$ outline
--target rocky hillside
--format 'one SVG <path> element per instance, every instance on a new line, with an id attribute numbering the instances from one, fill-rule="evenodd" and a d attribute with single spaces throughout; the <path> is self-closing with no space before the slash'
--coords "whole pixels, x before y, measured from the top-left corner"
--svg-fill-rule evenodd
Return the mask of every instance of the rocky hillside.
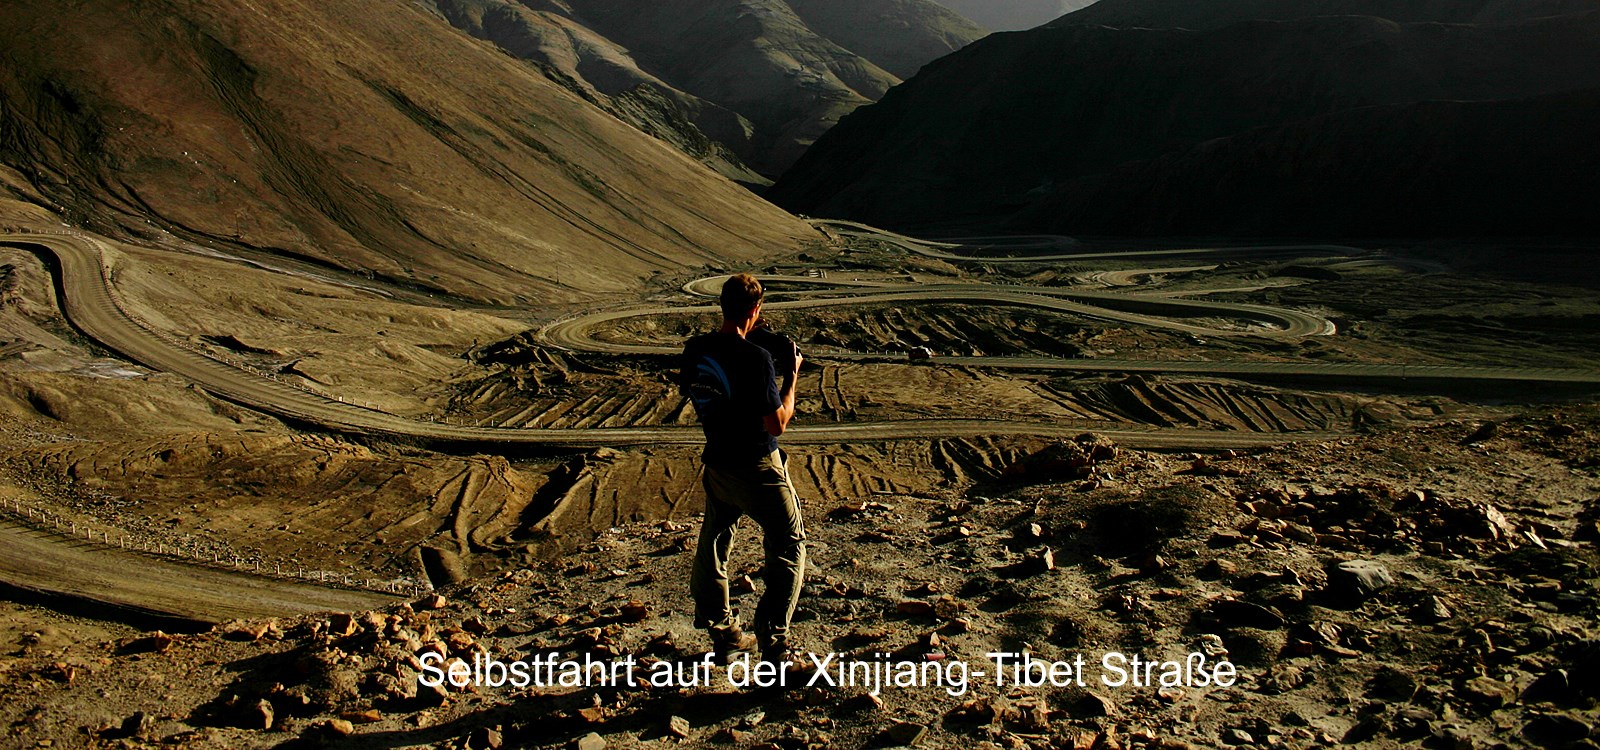
<path id="1" fill-rule="evenodd" d="M 1027 29 L 1052 21 L 1065 14 L 1091 4 L 1096 0 L 936 0 L 942 5 L 955 11 L 989 29 L 996 31 L 1009 31 Z"/>
<path id="2" fill-rule="evenodd" d="M 1354 15 L 1381 17 L 1398 22 L 1482 23 L 1529 19 L 1586 12 L 1600 9 L 1598 0 L 1208 0 L 1204 2 L 1189 0 L 1102 0 L 1055 21 L 1049 25 L 1099 25 L 1123 27 L 1210 29 L 1248 20 L 1288 20 L 1321 16 Z"/>
<path id="3" fill-rule="evenodd" d="M 660 134 L 739 180 L 763 182 L 726 164 L 739 160 L 763 174 L 776 175 L 844 114 L 875 99 L 926 63 L 983 36 L 983 30 L 927 0 L 876 0 L 864 3 L 833 0 L 760 1 L 704 0 L 672 4 L 642 4 L 612 0 L 566 0 L 562 2 L 519 2 L 512 0 L 429 0 L 439 13 L 454 25 L 552 73 L 552 77 L 651 132 Z M 720 146 L 737 158 L 732 161 L 714 151 Z M 703 146 L 695 129 L 716 145 Z M 643 101 L 654 107 L 627 106 Z"/>
<path id="4" fill-rule="evenodd" d="M 1600 89 L 1513 101 L 1469 102 L 1437 101 L 1359 108 L 1213 140 L 1152 160 L 1125 164 L 1109 173 L 1072 180 L 1012 219 L 1010 226 L 1084 234 L 1402 236 L 1424 233 L 1436 236 L 1545 235 L 1600 235 L 1600 217 L 1590 207 L 1600 204 L 1600 142 L 1592 137 L 1600 128 Z M 1510 149 L 1505 146 L 1523 138 L 1529 122 L 1545 123 L 1549 130 Z"/>
<path id="5" fill-rule="evenodd" d="M 1600 633 L 1596 631 L 1597 507 L 1593 492 L 1600 422 L 1585 408 L 1482 425 L 1457 423 L 1241 455 L 1177 456 L 1124 450 L 1093 436 L 1049 446 L 1001 473 L 931 493 L 865 495 L 835 507 L 808 508 L 809 572 L 792 637 L 828 669 L 790 669 L 784 687 L 755 687 L 748 670 L 706 666 L 706 636 L 692 627 L 687 581 L 696 523 L 670 520 L 621 526 L 564 555 L 374 612 L 226 623 L 202 634 L 171 634 L 21 615 L 1 655 L 0 716 L 20 747 L 123 747 L 153 744 L 194 748 L 341 747 L 546 748 L 891 747 L 1124 748 L 1142 750 L 1236 747 L 1588 748 L 1599 735 Z M 756 545 L 744 536 L 732 563 L 735 602 L 748 612 L 761 585 Z M 1053 684 L 1039 671 L 1028 684 L 1013 670 L 1024 654 L 1054 666 Z M 1134 657 L 1158 665 L 1135 683 L 1126 670 Z M 994 653 L 1012 655 L 997 674 Z"/>
<path id="6" fill-rule="evenodd" d="M 1330 217 L 1361 214 L 1382 195 L 1393 201 L 1434 200 L 1418 191 L 1448 179 L 1468 179 L 1451 194 L 1473 191 L 1468 206 L 1514 205 L 1560 191 L 1539 185 L 1539 171 L 1562 173 L 1585 154 L 1582 109 L 1547 105 L 1541 97 L 1600 87 L 1600 12 L 1496 24 L 1404 24 L 1369 16 L 1335 16 L 1237 23 L 1205 31 L 1067 25 L 987 38 L 931 66 L 878 104 L 855 113 L 827 136 L 772 189 L 771 198 L 792 210 L 907 228 L 942 222 L 1033 230 L 1128 233 L 1143 231 L 1299 234 L 1336 226 L 1347 232 L 1402 230 L 1404 234 L 1457 234 L 1450 212 L 1426 214 L 1438 221 L 1346 227 Z M 1457 109 L 1464 118 L 1487 118 L 1474 136 L 1450 132 L 1454 117 L 1397 115 L 1383 128 L 1359 109 L 1450 102 L 1502 103 L 1501 107 Z M 1517 211 L 1473 223 L 1483 231 L 1540 234 L 1565 232 Z M 1272 213 L 1282 203 L 1317 205 L 1327 219 L 1311 228 Z M 1209 193 L 1195 200 L 1215 210 L 1170 211 L 1179 184 Z M 1304 140 L 1258 151 L 1272 136 L 1261 127 L 1306 135 Z M 1409 167 L 1448 160 L 1450 167 L 1420 176 Z M 1507 160 L 1520 165 L 1513 176 L 1493 171 Z M 1574 187 L 1594 195 L 1594 182 L 1579 179 Z M 1550 144 L 1571 143 L 1580 150 L 1566 154 Z M 1140 188 L 1158 185 L 1165 194 L 1153 197 Z M 1251 203 L 1267 192 L 1279 203 Z M 1092 204 L 1098 214 L 1068 212 Z M 1371 153 L 1412 158 L 1369 159 Z"/>
<path id="7" fill-rule="evenodd" d="M 112 233 L 156 237 L 161 229 L 185 237 L 278 253 L 397 280 L 408 285 L 497 302 L 567 299 L 638 287 L 654 272 L 700 263 L 750 260 L 795 250 L 811 235 L 809 228 L 662 143 L 616 120 L 493 46 L 467 38 L 415 5 L 348 0 L 312 4 L 280 0 L 152 3 L 131 11 L 125 4 L 95 0 L 66 6 L 10 5 L 0 23 L 0 173 L 12 191 L 48 204 L 68 220 Z"/>

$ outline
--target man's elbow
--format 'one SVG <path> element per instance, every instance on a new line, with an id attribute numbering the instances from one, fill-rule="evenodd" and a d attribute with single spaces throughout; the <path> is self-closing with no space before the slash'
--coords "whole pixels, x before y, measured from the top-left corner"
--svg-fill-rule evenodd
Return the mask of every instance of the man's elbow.
<path id="1" fill-rule="evenodd" d="M 769 414 L 764 419 L 764 425 L 767 433 L 774 437 L 779 437 L 784 433 L 786 426 L 785 421 L 780 419 L 777 414 Z"/>

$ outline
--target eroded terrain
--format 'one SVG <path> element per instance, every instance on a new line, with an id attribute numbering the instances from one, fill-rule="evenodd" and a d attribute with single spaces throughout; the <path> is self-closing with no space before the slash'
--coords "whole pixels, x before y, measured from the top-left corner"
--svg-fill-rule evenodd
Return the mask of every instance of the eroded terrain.
<path id="1" fill-rule="evenodd" d="M 0 249 L 5 517 L 88 556 L 115 552 L 166 572 L 201 563 L 242 576 L 262 571 L 408 601 L 438 586 L 451 605 L 360 625 L 289 619 L 245 639 L 236 628 L 159 643 L 156 655 L 118 656 L 127 614 L 105 623 L 63 616 L 13 634 L 6 718 L 25 740 L 247 747 L 322 737 L 330 717 L 357 722 L 373 746 L 457 743 L 494 727 L 516 743 L 558 745 L 596 730 L 618 748 L 662 738 L 668 713 L 688 718 L 690 739 L 822 746 L 880 744 L 895 721 L 929 728 L 925 744 L 1311 745 L 1328 738 L 1395 743 L 1438 734 L 1465 743 L 1589 727 L 1586 697 L 1562 705 L 1521 693 L 1562 665 L 1577 675 L 1593 620 L 1594 425 L 1583 382 L 1547 383 L 1552 368 L 1582 376 L 1596 349 L 1590 280 L 1522 266 L 1512 279 L 1483 247 L 1455 259 L 1436 248 L 1350 248 L 1091 258 L 1128 247 L 1067 246 L 1087 257 L 972 249 L 983 261 L 912 253 L 903 241 L 841 232 L 794 264 L 758 270 L 773 279 L 771 319 L 809 354 L 789 461 L 815 530 L 815 568 L 801 633 L 809 649 L 851 652 L 937 650 L 975 662 L 990 650 L 1174 652 L 1220 642 L 1247 675 L 1238 689 L 1177 694 L 977 691 L 958 700 L 892 690 L 882 707 L 850 690 L 728 695 L 719 690 L 578 692 L 544 697 L 490 691 L 440 697 L 427 708 L 374 674 L 407 682 L 407 658 L 436 636 L 454 653 L 601 647 L 688 659 L 704 646 L 688 626 L 683 580 L 700 495 L 692 415 L 671 382 L 671 348 L 710 323 L 699 274 L 658 278 L 646 297 L 595 308 L 507 309 L 436 299 L 361 277 L 254 265 L 177 248 L 115 247 L 105 256 L 113 299 L 150 339 L 331 405 L 415 424 L 412 438 L 305 420 L 126 359 L 65 318 L 50 254 L 23 240 Z M 1037 467 L 1078 432 L 1116 436 L 1117 455 L 1065 480 Z M 1368 601 L 1338 602 L 1328 566 L 1355 557 L 1384 564 L 1393 580 Z M 682 441 L 595 449 L 561 442 L 594 429 L 677 429 Z M 294 685 L 306 660 L 356 673 L 360 685 L 315 697 Z M 1450 365 L 1459 378 L 1337 377 L 1336 365 Z M 1230 374 L 1116 371 L 1132 361 L 1249 365 Z M 441 438 L 451 430 L 545 436 L 515 445 Z M 264 699 L 274 716 L 257 732 L 240 728 Z M 175 703 L 146 709 L 151 684 L 163 684 Z M 889 424 L 897 439 L 849 437 Z M 1483 308 L 1444 304 L 1468 291 Z M 209 676 L 173 687 L 188 669 Z M 737 718 L 760 706 L 764 724 Z"/>

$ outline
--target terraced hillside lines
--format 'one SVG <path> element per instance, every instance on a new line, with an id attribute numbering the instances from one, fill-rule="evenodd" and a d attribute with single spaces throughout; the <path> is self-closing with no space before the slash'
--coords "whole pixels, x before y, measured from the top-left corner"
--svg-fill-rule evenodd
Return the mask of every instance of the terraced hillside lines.
<path id="1" fill-rule="evenodd" d="M 842 421 L 844 417 L 852 412 L 849 399 L 844 391 L 842 373 L 843 368 L 839 365 L 823 364 L 820 374 L 820 386 L 818 390 L 822 397 L 824 404 L 824 409 L 835 422 Z"/>
<path id="2" fill-rule="evenodd" d="M 1261 432 L 1335 431 L 1351 429 L 1356 412 L 1349 399 L 1336 396 L 1287 392 L 1241 386 L 1236 383 L 1197 382 L 1150 382 L 1138 377 L 1092 388 L 1068 389 L 1046 383 L 1042 390 L 1058 404 L 1086 419 L 1125 421 L 1168 427 L 1203 427 Z"/>
<path id="3" fill-rule="evenodd" d="M 1057 235 L 1033 235 L 1022 237 L 971 237 L 940 241 L 923 240 L 853 221 L 834 219 L 811 219 L 812 226 L 829 229 L 839 236 L 871 239 L 890 243 L 915 254 L 950 261 L 994 263 L 1031 263 L 1124 258 L 1200 255 L 1207 256 L 1294 254 L 1323 253 L 1338 255 L 1358 253 L 1359 248 L 1330 244 L 1260 245 L 1105 251 L 1067 251 L 1079 245 L 1074 238 Z"/>

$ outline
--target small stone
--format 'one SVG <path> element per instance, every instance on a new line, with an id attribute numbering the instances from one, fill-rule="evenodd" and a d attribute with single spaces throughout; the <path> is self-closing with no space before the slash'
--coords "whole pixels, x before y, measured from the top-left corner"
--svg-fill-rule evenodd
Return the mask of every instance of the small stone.
<path id="1" fill-rule="evenodd" d="M 1053 550 L 1047 548 L 1034 558 L 1035 567 L 1042 572 L 1054 571 L 1056 568 L 1055 556 Z"/>
<path id="2" fill-rule="evenodd" d="M 667 732 L 672 735 L 684 739 L 691 737 L 692 730 L 691 726 L 687 719 L 677 716 L 671 716 L 668 721 Z"/>
<path id="3" fill-rule="evenodd" d="M 1444 750 L 1476 750 L 1477 743 L 1473 736 L 1465 729 L 1453 726 L 1446 726 L 1436 729 L 1433 734 L 1431 746 Z"/>
<path id="4" fill-rule="evenodd" d="M 620 616 L 623 621 L 631 623 L 637 623 L 642 622 L 648 618 L 649 614 L 649 610 L 647 606 L 641 602 L 636 600 L 631 600 L 620 607 Z"/>
<path id="5" fill-rule="evenodd" d="M 468 743 L 471 750 L 500 750 L 504 745 L 503 732 L 497 727 L 480 727 L 472 733 Z"/>
<path id="6" fill-rule="evenodd" d="M 908 722 L 900 722 L 888 728 L 884 733 L 884 737 L 889 745 L 898 746 L 915 746 L 926 738 L 929 730 L 927 726 Z"/>
<path id="7" fill-rule="evenodd" d="M 1360 603 L 1370 598 L 1378 592 L 1394 584 L 1394 579 L 1388 568 L 1381 563 L 1368 560 L 1350 560 L 1333 565 L 1328 571 L 1328 586 L 1331 593 L 1352 603 Z"/>
<path id="8" fill-rule="evenodd" d="M 1571 714 L 1546 714 L 1533 717 L 1523 726 L 1522 735 L 1541 747 L 1563 747 L 1590 737 L 1595 729 L 1587 722 Z"/>
<path id="9" fill-rule="evenodd" d="M 934 613 L 934 605 L 928 602 L 917 600 L 899 601 L 896 606 L 896 611 L 900 614 L 908 616 L 932 616 Z"/>
<path id="10" fill-rule="evenodd" d="M 319 726 L 327 735 L 343 737 L 352 735 L 355 731 L 352 722 L 343 719 L 333 718 L 322 722 Z"/>
<path id="11" fill-rule="evenodd" d="M 1431 596 L 1413 611 L 1413 618 L 1419 622 L 1436 623 L 1451 619 L 1454 615 L 1440 596 Z"/>
<path id="12" fill-rule="evenodd" d="M 1401 702 L 1408 702 L 1414 697 L 1419 687 L 1417 681 L 1411 674 L 1390 666 L 1386 666 L 1379 669 L 1368 683 L 1367 696 L 1379 700 Z"/>
<path id="13" fill-rule="evenodd" d="M 1199 575 L 1208 580 L 1216 580 L 1235 575 L 1238 570 L 1237 565 L 1227 560 L 1221 559 L 1214 559 L 1200 568 Z"/>
<path id="14" fill-rule="evenodd" d="M 176 642 L 176 638 L 159 630 L 144 636 L 137 636 L 122 641 L 118 649 L 118 654 L 159 653 L 164 653 Z"/>
<path id="15" fill-rule="evenodd" d="M 489 629 L 486 623 L 480 617 L 475 615 L 462 621 L 461 627 L 465 632 L 477 635 L 482 635 L 488 633 Z"/>
<path id="16" fill-rule="evenodd" d="M 444 596 L 434 593 L 423 598 L 414 604 L 414 608 L 418 610 L 438 610 L 446 607 L 450 604 Z"/>
<path id="17" fill-rule="evenodd" d="M 1467 681 L 1463 687 L 1467 697 L 1475 703 L 1491 709 L 1498 709 L 1515 703 L 1517 696 L 1517 692 L 1514 686 L 1506 682 L 1488 677 L 1477 677 Z"/>
<path id="18" fill-rule="evenodd" d="M 884 705 L 884 701 L 879 696 L 869 693 L 863 693 L 845 701 L 843 705 L 846 710 L 855 711 L 872 711 L 881 710 Z"/>
<path id="19" fill-rule="evenodd" d="M 1366 742 L 1389 730 L 1389 724 L 1385 717 L 1378 715 L 1371 715 L 1363 718 L 1343 734 L 1340 740 L 1342 744 L 1356 744 Z"/>
<path id="20" fill-rule="evenodd" d="M 751 729 L 761 724 L 765 721 L 766 715 L 765 711 L 758 709 L 741 717 L 737 722 L 737 726 L 744 729 Z"/>
<path id="21" fill-rule="evenodd" d="M 572 740 L 568 747 L 572 750 L 606 750 L 607 744 L 606 740 L 597 733 L 591 732 L 586 735 Z"/>
<path id="22" fill-rule="evenodd" d="M 121 736 L 128 738 L 146 737 L 154 728 L 154 718 L 142 711 L 138 711 L 123 720 L 121 727 Z"/>
<path id="23" fill-rule="evenodd" d="M 1567 700 L 1571 697 L 1571 680 L 1567 670 L 1558 668 L 1548 671 L 1533 681 L 1523 693 L 1522 700 L 1532 702 L 1541 702 L 1546 701 L 1555 702 Z"/>
<path id="24" fill-rule="evenodd" d="M 272 728 L 275 720 L 275 714 L 272 704 L 264 699 L 260 699 L 246 708 L 241 715 L 240 724 L 241 728 L 250 729 L 267 730 Z"/>
<path id="25" fill-rule="evenodd" d="M 445 705 L 449 699 L 449 693 L 442 683 L 434 685 L 422 684 L 419 680 L 413 701 L 417 705 L 429 708 L 435 708 Z"/>
<path id="26" fill-rule="evenodd" d="M 359 711 L 348 711 L 341 714 L 340 718 L 355 724 L 369 724 L 378 722 L 383 720 L 382 713 L 376 709 L 368 709 Z"/>
<path id="27" fill-rule="evenodd" d="M 330 616 L 323 631 L 332 637 L 339 638 L 351 636 L 357 632 L 357 624 L 355 619 L 350 613 L 336 613 Z"/>
<path id="28" fill-rule="evenodd" d="M 236 621 L 223 626 L 223 638 L 231 641 L 252 642 L 260 640 L 269 632 L 269 622 L 240 622 Z"/>
<path id="29" fill-rule="evenodd" d="M 1255 738 L 1250 734 L 1240 729 L 1235 728 L 1227 730 L 1223 733 L 1222 738 L 1223 742 L 1232 745 L 1250 745 L 1255 743 Z"/>

